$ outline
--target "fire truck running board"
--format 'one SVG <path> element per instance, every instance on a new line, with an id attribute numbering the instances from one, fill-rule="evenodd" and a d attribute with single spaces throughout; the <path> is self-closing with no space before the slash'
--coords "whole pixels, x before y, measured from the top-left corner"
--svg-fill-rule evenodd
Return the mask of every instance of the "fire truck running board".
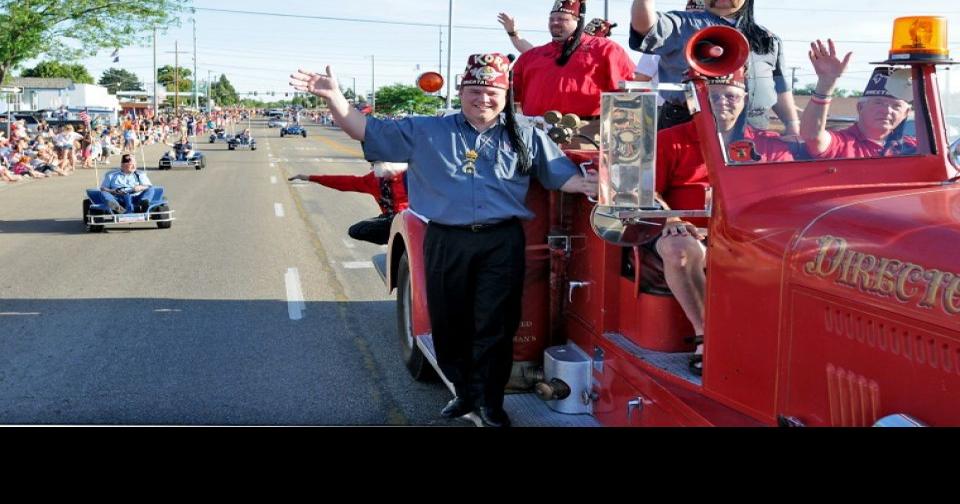
<path id="1" fill-rule="evenodd" d="M 688 364 L 688 359 L 691 353 L 682 353 L 660 352 L 643 349 L 619 333 L 604 333 L 603 337 L 639 359 L 648 362 L 654 366 L 696 385 L 702 386 L 702 378 L 693 374 L 690 370 Z"/>
<path id="2" fill-rule="evenodd" d="M 514 427 L 599 427 L 603 426 L 592 416 L 563 414 L 553 411 L 540 399 L 533 393 L 526 392 L 522 393 L 508 393 L 504 398 L 504 409 L 508 414 Z M 417 345 L 453 395 L 453 386 L 440 371 L 437 363 L 431 334 L 416 337 Z M 475 415 L 471 414 L 463 418 L 479 426 L 479 420 Z"/>

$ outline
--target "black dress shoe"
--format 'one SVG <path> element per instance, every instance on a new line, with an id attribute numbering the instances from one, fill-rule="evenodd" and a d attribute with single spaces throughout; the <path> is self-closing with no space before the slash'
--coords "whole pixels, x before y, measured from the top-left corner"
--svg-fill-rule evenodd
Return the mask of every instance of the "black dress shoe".
<path id="1" fill-rule="evenodd" d="M 446 418 L 455 418 L 460 417 L 469 413 L 472 411 L 472 404 L 466 399 L 459 397 L 453 397 L 441 411 L 441 417 Z"/>
<path id="2" fill-rule="evenodd" d="M 480 419 L 484 427 L 510 427 L 511 423 L 509 418 L 506 413 L 502 408 L 498 408 L 480 407 L 476 412 Z"/>

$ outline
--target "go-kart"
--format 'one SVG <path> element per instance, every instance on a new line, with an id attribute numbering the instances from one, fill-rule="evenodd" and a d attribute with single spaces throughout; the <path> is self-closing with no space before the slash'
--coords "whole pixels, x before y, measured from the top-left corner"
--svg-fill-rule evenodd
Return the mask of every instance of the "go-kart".
<path id="1" fill-rule="evenodd" d="M 290 135 L 299 135 L 306 138 L 307 134 L 306 129 L 299 124 L 295 123 L 282 128 L 281 127 L 280 136 L 283 137 Z"/>
<path id="2" fill-rule="evenodd" d="M 127 211 L 120 214 L 111 210 L 107 200 L 99 189 L 86 189 L 87 196 L 83 201 L 83 218 L 87 231 L 95 233 L 102 232 L 108 227 L 123 226 L 141 223 L 148 223 L 155 222 L 160 230 L 170 228 L 174 219 L 168 202 L 164 196 L 164 188 L 154 185 L 151 198 L 147 200 L 142 200 L 135 204 L 131 204 L 132 199 L 124 197 L 130 193 L 124 194 L 121 190 L 114 194 Z"/>
<path id="3" fill-rule="evenodd" d="M 241 135 L 237 135 L 228 139 L 228 150 L 235 150 L 241 148 L 248 148 L 251 150 L 256 150 L 256 140 L 252 136 L 248 137 L 245 137 Z"/>
<path id="4" fill-rule="evenodd" d="M 163 170 L 168 170 L 172 168 L 187 168 L 192 167 L 198 170 L 205 168 L 205 158 L 202 153 L 193 150 L 191 143 L 176 143 L 173 148 L 162 156 L 158 164 L 158 169 Z"/>
<path id="5" fill-rule="evenodd" d="M 209 139 L 209 143 L 214 143 L 218 140 L 222 140 L 227 141 L 232 137 L 226 133 L 224 128 L 215 128 L 210 135 Z"/>

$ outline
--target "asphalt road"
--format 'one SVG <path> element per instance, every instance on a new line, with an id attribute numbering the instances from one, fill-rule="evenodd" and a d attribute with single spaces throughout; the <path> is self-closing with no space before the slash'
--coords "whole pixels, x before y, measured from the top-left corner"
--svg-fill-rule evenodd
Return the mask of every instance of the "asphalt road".
<path id="1" fill-rule="evenodd" d="M 0 185 L 0 424 L 303 425 L 447 425 L 436 417 L 450 395 L 440 383 L 414 383 L 400 362 L 393 294 L 388 294 L 369 259 L 384 248 L 352 240 L 345 235 L 348 225 L 379 212 L 369 195 L 337 192 L 312 183 L 288 183 L 285 178 L 297 173 L 366 173 L 359 146 L 338 130 L 310 124 L 307 137 L 279 138 L 279 131 L 255 120 L 252 125 L 259 149 L 228 151 L 225 143 L 210 144 L 201 137 L 195 144 L 209 159 L 205 170 L 154 171 L 162 147 L 148 145 L 137 157 L 155 185 L 164 186 L 177 220 L 165 231 L 150 225 L 112 229 L 102 234 L 86 233 L 80 216 L 84 189 L 96 187 L 105 171 L 79 170 L 72 176 Z"/>

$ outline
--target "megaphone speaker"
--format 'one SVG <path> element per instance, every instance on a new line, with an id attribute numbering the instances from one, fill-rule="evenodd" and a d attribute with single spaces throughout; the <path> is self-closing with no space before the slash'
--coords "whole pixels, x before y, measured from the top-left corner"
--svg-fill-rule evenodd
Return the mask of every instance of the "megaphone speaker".
<path id="1" fill-rule="evenodd" d="M 711 26 L 703 29 L 695 33 L 688 42 L 685 48 L 685 55 L 690 68 L 696 73 L 706 77 L 716 77 L 730 74 L 742 67 L 747 60 L 750 50 L 749 43 L 742 33 L 733 28 L 725 26 Z"/>

